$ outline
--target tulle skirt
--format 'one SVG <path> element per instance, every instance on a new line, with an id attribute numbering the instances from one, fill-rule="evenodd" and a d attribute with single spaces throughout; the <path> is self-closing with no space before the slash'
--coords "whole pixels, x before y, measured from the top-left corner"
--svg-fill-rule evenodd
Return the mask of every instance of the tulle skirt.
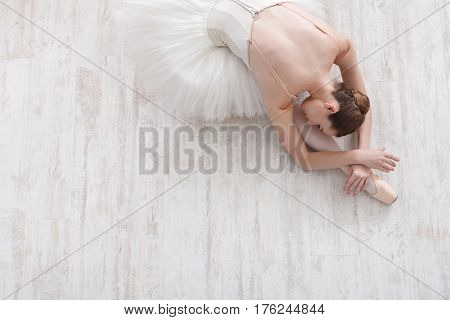
<path id="1" fill-rule="evenodd" d="M 227 118 L 238 117 L 250 118 L 265 115 L 265 106 L 254 76 L 243 61 L 227 47 L 216 46 L 209 37 L 207 27 L 208 15 L 216 0 L 125 0 L 116 17 L 125 29 L 125 41 L 131 61 L 136 64 L 136 73 L 144 93 L 157 93 L 161 95 L 164 109 L 176 117 L 185 121 L 220 122 Z M 324 8 L 319 0 L 294 0 L 312 14 L 322 19 L 326 19 Z"/>

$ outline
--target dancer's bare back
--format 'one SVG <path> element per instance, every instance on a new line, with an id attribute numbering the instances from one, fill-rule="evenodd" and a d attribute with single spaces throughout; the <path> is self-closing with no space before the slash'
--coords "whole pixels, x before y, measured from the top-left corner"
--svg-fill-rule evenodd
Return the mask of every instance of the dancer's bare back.
<path id="1" fill-rule="evenodd" d="M 293 97 L 304 91 L 312 92 L 330 81 L 330 70 L 333 64 L 345 53 L 348 46 L 348 41 L 344 36 L 334 30 L 324 22 L 310 15 L 295 3 L 283 3 L 282 5 L 269 8 L 262 12 L 254 22 L 249 52 L 250 65 L 260 87 L 267 107 L 286 109 L 289 105 Z"/>
<path id="2" fill-rule="evenodd" d="M 279 135 L 282 144 L 292 157 L 302 168 L 310 170 L 317 170 L 337 168 L 354 163 L 353 153 L 335 152 L 309 152 L 302 138 L 298 133 L 293 122 L 293 110 L 292 106 L 293 98 L 301 92 L 305 91 L 322 93 L 322 89 L 331 86 L 330 70 L 334 63 L 338 64 L 343 69 L 357 58 L 352 51 L 350 42 L 345 36 L 334 30 L 324 22 L 311 16 L 294 3 L 284 3 L 280 6 L 275 6 L 264 11 L 254 23 L 249 53 L 251 67 L 260 88 L 267 107 L 267 113 Z"/>

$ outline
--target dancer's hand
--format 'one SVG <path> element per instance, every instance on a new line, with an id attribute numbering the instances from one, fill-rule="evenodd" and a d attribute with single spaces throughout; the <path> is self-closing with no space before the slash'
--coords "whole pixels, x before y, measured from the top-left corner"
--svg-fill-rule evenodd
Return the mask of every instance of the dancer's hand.
<path id="1" fill-rule="evenodd" d="M 355 196 L 364 189 L 368 182 L 370 175 L 370 169 L 365 166 L 361 165 L 351 165 L 349 175 L 344 187 L 344 190 L 348 195 L 352 193 L 354 197 Z"/>
<path id="2" fill-rule="evenodd" d="M 396 162 L 398 162 L 401 160 L 399 158 L 385 151 L 384 146 L 383 148 L 373 149 L 362 149 L 354 150 L 357 151 L 357 162 L 367 167 L 388 173 L 389 172 L 394 170 L 396 166 Z"/>

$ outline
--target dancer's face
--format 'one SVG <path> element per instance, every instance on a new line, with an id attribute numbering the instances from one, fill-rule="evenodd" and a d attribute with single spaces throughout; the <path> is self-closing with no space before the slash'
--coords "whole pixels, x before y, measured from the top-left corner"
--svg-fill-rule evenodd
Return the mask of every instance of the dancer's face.
<path id="1" fill-rule="evenodd" d="M 332 126 L 332 122 L 330 121 L 329 116 L 337 111 L 338 106 L 337 101 L 333 101 L 325 102 L 319 99 L 314 99 L 310 97 L 302 103 L 301 108 L 305 116 L 308 125 L 314 126 L 316 127 L 325 134 L 331 136 L 336 136 L 337 132 Z"/>

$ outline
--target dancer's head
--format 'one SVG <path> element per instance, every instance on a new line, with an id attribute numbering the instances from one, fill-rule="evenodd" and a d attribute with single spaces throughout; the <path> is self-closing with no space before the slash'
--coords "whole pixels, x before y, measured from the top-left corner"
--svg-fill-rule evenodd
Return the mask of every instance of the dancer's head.
<path id="1" fill-rule="evenodd" d="M 302 109 L 309 124 L 316 126 L 324 133 L 331 136 L 335 136 L 339 137 L 347 135 L 357 130 L 363 123 L 366 115 L 370 108 L 370 100 L 366 95 L 356 90 L 348 89 L 344 83 L 335 83 L 331 93 L 334 98 L 329 101 L 325 101 L 318 99 L 308 98 L 302 105 Z"/>

